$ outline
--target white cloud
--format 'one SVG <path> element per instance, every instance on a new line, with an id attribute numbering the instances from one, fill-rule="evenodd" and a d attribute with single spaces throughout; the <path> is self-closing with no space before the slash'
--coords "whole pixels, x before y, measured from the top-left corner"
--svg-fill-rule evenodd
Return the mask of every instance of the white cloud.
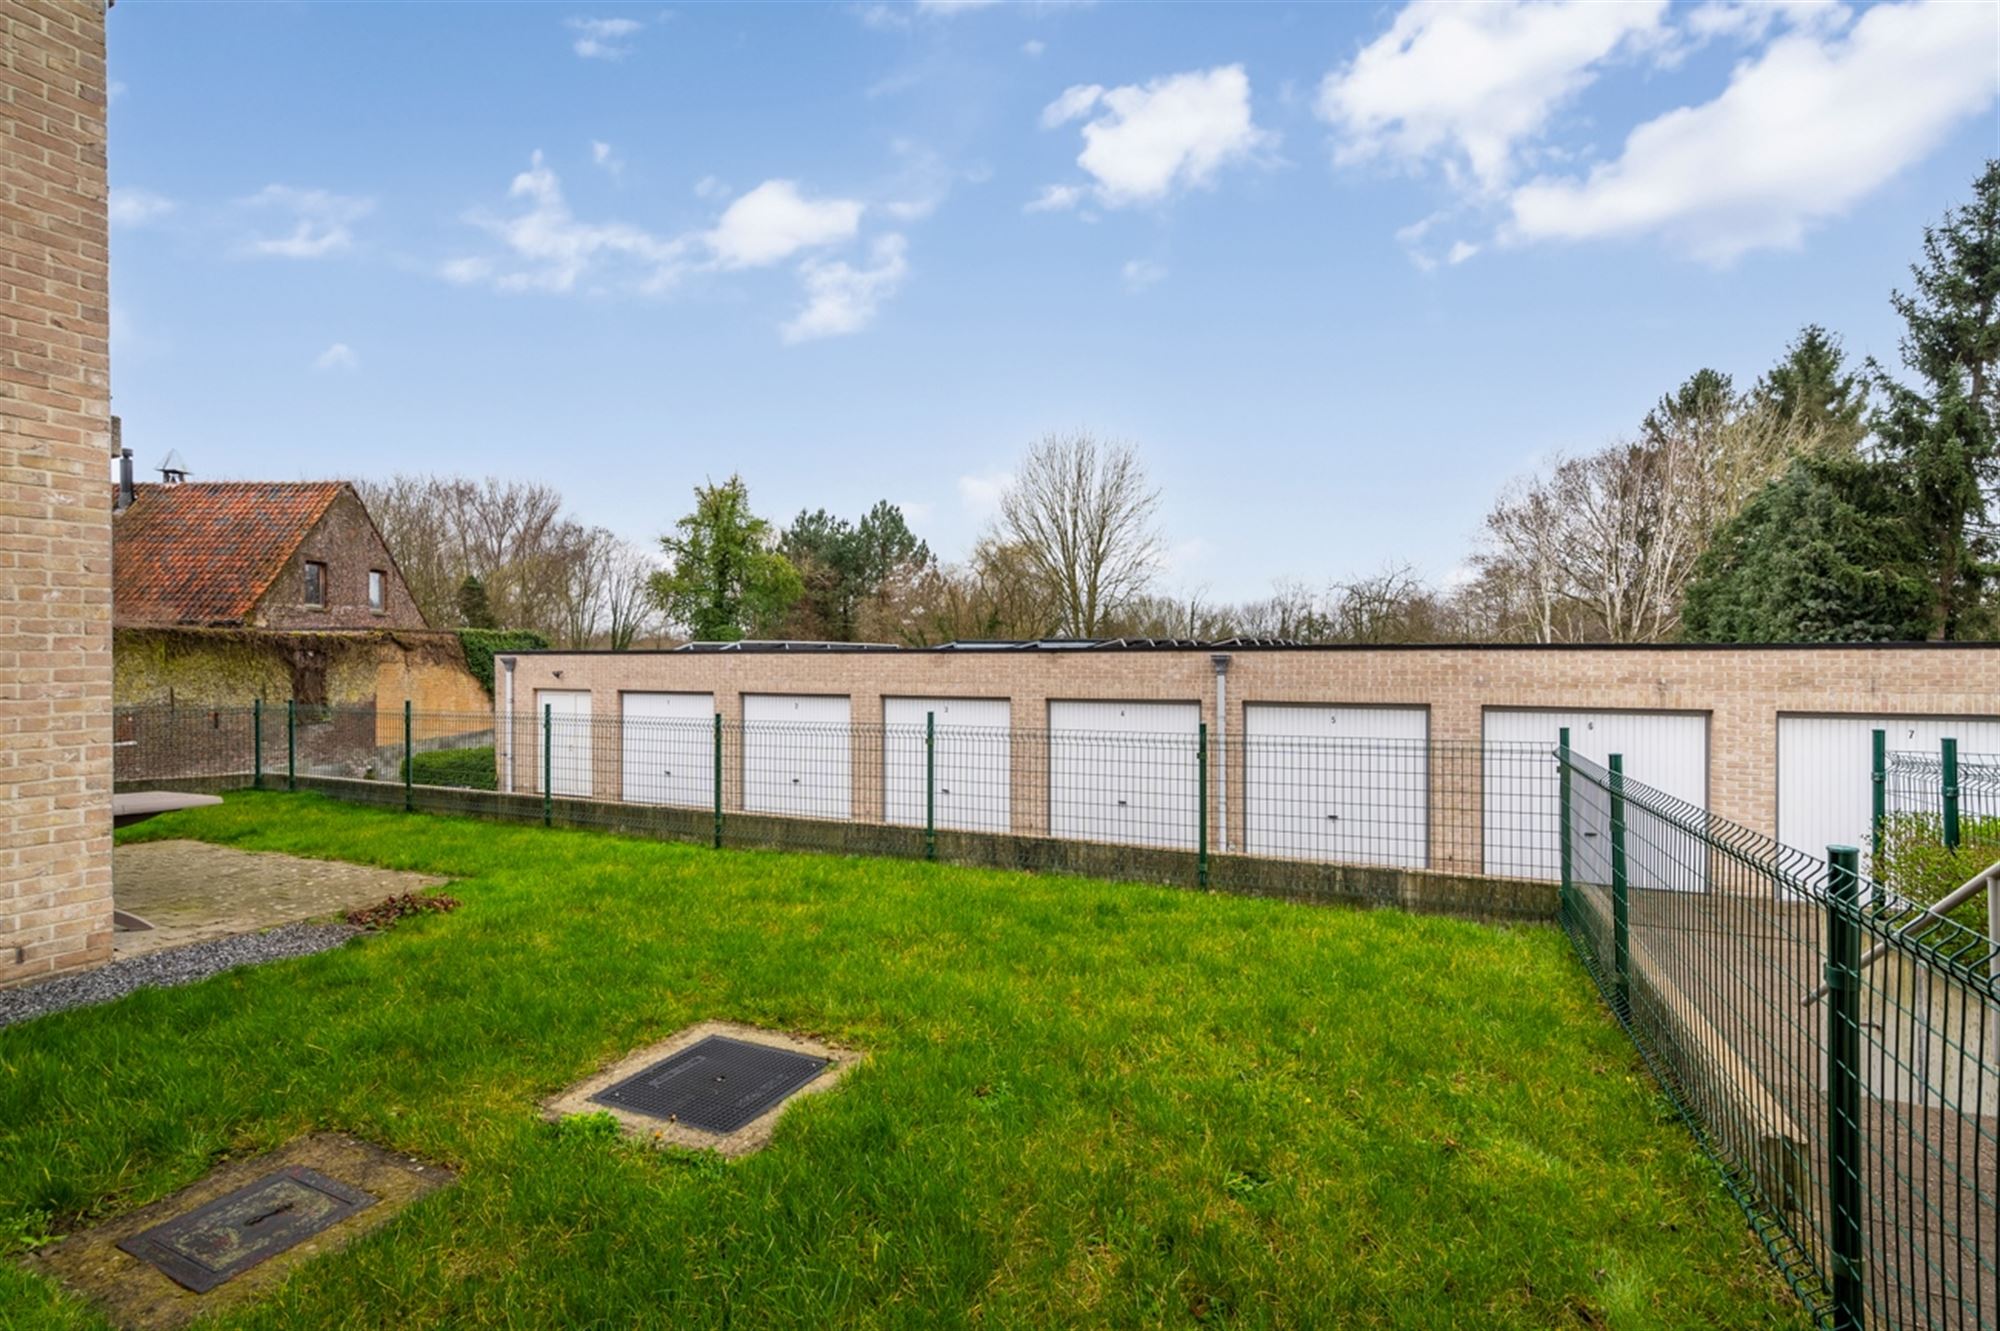
<path id="1" fill-rule="evenodd" d="M 122 99 L 128 92 L 128 86 L 122 81 L 113 80 L 107 87 L 106 92 L 107 104 L 116 102 Z"/>
<path id="2" fill-rule="evenodd" d="M 1045 129 L 1054 128 L 1085 115 L 1098 104 L 1105 91 L 1101 85 L 1074 85 L 1066 89 L 1042 110 L 1039 123 Z"/>
<path id="3" fill-rule="evenodd" d="M 621 59 L 632 51 L 630 39 L 645 26 L 641 22 L 627 18 L 570 18 L 565 25 L 578 34 L 571 45 L 576 55 L 587 59 Z"/>
<path id="4" fill-rule="evenodd" d="M 1162 281 L 1167 275 L 1167 269 L 1161 264 L 1150 260 L 1134 259 L 1128 261 L 1122 266 L 1121 273 L 1126 289 L 1135 294 L 1142 292 Z"/>
<path id="5" fill-rule="evenodd" d="M 373 199 L 340 195 L 321 189 L 304 189 L 273 184 L 240 202 L 257 209 L 290 214 L 295 221 L 291 231 L 283 235 L 253 237 L 247 247 L 252 254 L 278 257 L 312 259 L 340 253 L 353 247 L 352 224 L 370 213 L 375 205 Z"/>
<path id="6" fill-rule="evenodd" d="M 905 239 L 897 233 L 880 236 L 871 247 L 869 266 L 858 268 L 844 261 L 808 260 L 799 268 L 807 299 L 806 307 L 780 329 L 784 340 L 791 343 L 858 332 L 872 322 L 881 302 L 894 293 L 907 274 Z"/>
<path id="7" fill-rule="evenodd" d="M 943 15 L 953 15 L 989 7 L 998 3 L 998 0 L 917 0 L 917 8 L 920 12 Z"/>
<path id="8" fill-rule="evenodd" d="M 1039 39 L 1031 39 L 1022 43 L 1021 52 L 1031 58 L 1039 58 L 1046 50 L 1046 43 Z"/>
<path id="9" fill-rule="evenodd" d="M 312 368 L 317 372 L 348 371 L 358 369 L 360 362 L 358 355 L 345 343 L 337 342 L 332 344 L 313 361 Z"/>
<path id="10" fill-rule="evenodd" d="M 571 292 L 585 275 L 607 264 L 623 264 L 642 290 L 656 291 L 669 286 L 678 275 L 686 248 L 685 240 L 659 237 L 639 227 L 619 222 L 589 223 L 578 220 L 568 208 L 559 180 L 538 151 L 532 155 L 530 169 L 514 177 L 508 197 L 525 201 L 525 209 L 508 218 L 475 213 L 469 219 L 502 241 L 513 262 L 504 263 L 480 256 L 456 258 L 441 266 L 440 273 L 449 280 L 465 283 L 489 281 L 499 290 Z"/>
<path id="11" fill-rule="evenodd" d="M 1410 166 L 1440 161 L 1451 178 L 1489 192 L 1503 187 L 1514 173 L 1521 148 L 1539 135 L 1555 112 L 1595 79 L 1598 66 L 1612 55 L 1658 35 L 1666 0 L 1631 0 L 1609 4 L 1588 0 L 1505 0 L 1463 5 L 1445 0 L 1416 0 L 1400 11 L 1389 30 L 1322 82 L 1316 109 L 1336 131 L 1336 162 L 1349 163 L 1388 158 Z"/>
<path id="12" fill-rule="evenodd" d="M 799 251 L 847 240 L 855 235 L 865 206 L 859 201 L 839 198 L 814 200 L 801 195 L 794 181 L 770 179 L 732 202 L 704 239 L 720 264 L 729 268 L 765 266 L 788 258 Z"/>
<path id="13" fill-rule="evenodd" d="M 1993 56 L 2000 33 L 2000 12 L 1989 6 L 1930 0 L 1871 7 L 1843 35 L 1827 25 L 1789 31 L 1736 69 L 1725 92 L 1710 102 L 1669 112 L 1633 129 L 1619 156 L 1579 178 L 1539 178 L 1514 190 L 1503 237 L 1514 241 L 1583 239 L 1657 234 L 1696 258 L 1722 263 L 1751 248 L 1796 245 L 1812 223 L 1839 214 L 1931 150 L 1957 124 L 1990 108 L 2000 87 L 2000 64 Z"/>
<path id="14" fill-rule="evenodd" d="M 1069 88 L 1043 111 L 1043 125 L 1055 125 L 1098 111 L 1081 129 L 1086 146 L 1076 160 L 1094 180 L 1097 199 L 1111 207 L 1160 201 L 1177 189 L 1207 186 L 1222 165 L 1248 158 L 1274 140 L 1253 123 L 1248 79 L 1241 65 L 1230 65 L 1161 77 L 1146 84 L 1103 89 L 1091 84 Z"/>
<path id="15" fill-rule="evenodd" d="M 142 188 L 130 187 L 114 187 L 109 190 L 108 207 L 109 222 L 115 226 L 138 227 L 158 219 L 174 211 L 177 205 L 172 199 Z"/>
<path id="16" fill-rule="evenodd" d="M 713 200 L 727 197 L 731 191 L 727 183 L 712 174 L 703 177 L 694 184 L 693 191 L 697 197 L 706 200 Z"/>
<path id="17" fill-rule="evenodd" d="M 625 165 L 624 160 L 617 155 L 612 145 L 602 141 L 592 140 L 591 145 L 591 156 L 593 164 L 615 178 L 621 174 Z"/>
<path id="18" fill-rule="evenodd" d="M 1480 252 L 1481 246 L 1461 239 L 1454 242 L 1447 254 L 1446 262 L 1451 265 L 1458 265 L 1470 259 Z"/>
<path id="19" fill-rule="evenodd" d="M 1052 184 L 1044 187 L 1037 196 L 1024 205 L 1023 211 L 1029 213 L 1071 210 L 1084 198 L 1084 187 L 1075 185 L 1060 185 Z"/>
<path id="20" fill-rule="evenodd" d="M 982 516 L 997 509 L 1004 495 L 1014 482 L 1011 473 L 1001 472 L 962 475 L 957 482 L 957 489 L 962 506 L 975 516 Z"/>

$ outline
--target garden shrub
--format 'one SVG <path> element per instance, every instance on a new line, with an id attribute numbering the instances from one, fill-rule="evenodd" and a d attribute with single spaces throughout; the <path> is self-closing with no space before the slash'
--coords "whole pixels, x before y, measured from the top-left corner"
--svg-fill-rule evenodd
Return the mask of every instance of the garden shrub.
<path id="1" fill-rule="evenodd" d="M 1942 899 L 2000 858 L 2000 816 L 1960 816 L 1960 845 L 1948 849 L 1944 844 L 1941 814 L 1930 812 L 1888 814 L 1882 822 L 1882 852 L 1875 868 L 1876 876 L 1897 893 L 1924 906 Z M 1983 894 L 1955 909 L 1949 917 L 1982 936 L 1987 932 L 1987 903 Z"/>
<path id="2" fill-rule="evenodd" d="M 530 630 L 500 630 L 461 628 L 457 632 L 468 668 L 491 696 L 494 690 L 494 658 L 497 653 L 541 649 L 549 646 L 548 640 L 540 633 Z"/>
<path id="3" fill-rule="evenodd" d="M 418 752 L 401 766 L 398 777 L 421 785 L 442 786 L 482 790 L 497 790 L 495 747 L 488 745 L 481 747 Z"/>

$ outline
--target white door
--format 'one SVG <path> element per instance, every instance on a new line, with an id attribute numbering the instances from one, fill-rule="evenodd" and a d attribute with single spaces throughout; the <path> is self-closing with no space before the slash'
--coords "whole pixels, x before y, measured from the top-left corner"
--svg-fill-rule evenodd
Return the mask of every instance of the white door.
<path id="1" fill-rule="evenodd" d="M 850 700 L 846 696 L 747 694 L 743 695 L 743 806 L 746 811 L 841 819 L 852 816 Z"/>
<path id="2" fill-rule="evenodd" d="M 1201 713 L 1198 703 L 1073 701 L 1049 703 L 1049 789 L 1051 834 L 1057 837 L 1192 849 L 1199 843 L 1197 737 Z"/>
<path id="3" fill-rule="evenodd" d="M 592 750 L 591 693 L 586 690 L 536 690 L 535 697 L 536 766 L 535 789 L 540 790 L 544 769 L 549 773 L 549 793 L 559 796 L 589 797 L 592 793 Z M 542 736 L 545 712 L 549 734 L 545 768 Z"/>
<path id="4" fill-rule="evenodd" d="M 706 807 L 714 802 L 715 772 L 714 698 L 710 693 L 625 692 L 620 695 L 622 743 L 621 783 L 624 802 Z"/>
<path id="5" fill-rule="evenodd" d="M 1009 703 L 1006 699 L 884 698 L 884 771 L 886 820 L 891 823 L 922 826 L 926 816 L 926 717 L 934 718 L 936 751 L 933 757 L 936 827 L 1004 833 L 1010 831 L 1011 732 Z"/>
<path id="6" fill-rule="evenodd" d="M 1242 786 L 1246 847 L 1254 855 L 1422 868 L 1428 863 L 1428 712 L 1422 707 L 1346 707 L 1255 703 L 1245 705 Z"/>
<path id="7" fill-rule="evenodd" d="M 1873 830 L 1872 731 L 1883 729 L 1887 751 L 1913 753 L 1935 761 L 1943 738 L 1956 738 L 1961 757 L 2000 753 L 2000 718 L 1920 718 L 1846 715 L 1842 716 L 1779 716 L 1777 739 L 1778 840 L 1821 861 L 1829 844 L 1851 845 L 1861 850 L 1864 864 L 1869 862 Z M 1891 812 L 1895 809 L 1893 783 L 1884 798 Z"/>
<path id="8" fill-rule="evenodd" d="M 1561 727 L 1568 727 L 1573 754 L 1603 768 L 1613 753 L 1622 754 L 1625 777 L 1702 811 L 1708 808 L 1708 718 L 1700 713 L 1486 709 L 1483 719 L 1485 748 L 1482 765 L 1485 864 L 1488 874 L 1552 879 L 1560 877 L 1559 773 L 1553 755 Z M 1656 817 L 1627 809 L 1628 882 L 1634 886 L 1699 890 L 1706 885 L 1707 855 Z M 1608 881 L 1610 852 L 1608 799 L 1601 788 L 1580 780 L 1573 788 L 1574 870 L 1582 881 Z"/>

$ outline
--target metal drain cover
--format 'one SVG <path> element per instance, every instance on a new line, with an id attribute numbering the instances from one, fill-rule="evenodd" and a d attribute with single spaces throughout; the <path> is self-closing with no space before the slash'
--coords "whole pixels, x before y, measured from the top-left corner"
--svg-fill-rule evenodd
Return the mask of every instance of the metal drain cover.
<path id="1" fill-rule="evenodd" d="M 829 1060 L 788 1050 L 721 1036 L 711 1036 L 590 1097 L 594 1102 L 720 1134 L 734 1132 L 818 1076 L 828 1066 Z"/>
<path id="2" fill-rule="evenodd" d="M 116 1247 L 154 1266 L 176 1282 L 197 1293 L 205 1293 L 251 1267 L 289 1249 L 377 1201 L 374 1196 L 338 1182 L 304 1166 L 291 1166 L 118 1243 Z"/>

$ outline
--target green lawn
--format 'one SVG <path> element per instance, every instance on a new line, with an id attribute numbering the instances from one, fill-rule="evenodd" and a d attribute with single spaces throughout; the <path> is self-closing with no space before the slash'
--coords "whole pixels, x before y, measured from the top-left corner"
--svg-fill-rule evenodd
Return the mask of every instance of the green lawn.
<path id="1" fill-rule="evenodd" d="M 155 820 L 126 839 L 181 837 L 450 874 L 464 906 L 325 953 L 0 1030 L 0 1252 L 162 1196 L 197 1179 L 222 1154 L 267 1149 L 311 1129 L 339 1129 L 458 1168 L 461 1179 L 350 1249 L 304 1265 L 270 1302 L 204 1325 L 269 1327 L 990 1326 L 1799 1326 L 1804 1321 L 1680 1123 L 1651 1086 L 1556 931 L 1292 905 L 1138 886 L 890 861 L 741 852 L 344 807 L 309 795 L 239 794 L 221 808 Z M 841 1089 L 794 1105 L 767 1151 L 738 1162 L 659 1152 L 542 1123 L 536 1102 L 610 1060 L 704 1017 L 812 1033 L 869 1052 Z M 95 1314 L 38 1277 L 0 1260 L 0 1325 L 96 1327 Z"/>

